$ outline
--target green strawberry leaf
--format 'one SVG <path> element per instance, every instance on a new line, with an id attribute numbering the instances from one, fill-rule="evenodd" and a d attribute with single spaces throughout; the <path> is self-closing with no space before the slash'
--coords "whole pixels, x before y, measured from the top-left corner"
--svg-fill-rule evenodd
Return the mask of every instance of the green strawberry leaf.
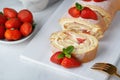
<path id="1" fill-rule="evenodd" d="M 35 23 L 32 24 L 33 30 L 34 30 L 37 24 Z"/>
<path id="2" fill-rule="evenodd" d="M 77 9 L 80 10 L 84 9 L 82 8 L 84 7 L 80 4 L 76 2 L 76 4 L 75 4 Z"/>
<path id="3" fill-rule="evenodd" d="M 64 58 L 65 54 L 64 56 L 64 53 L 59 54 L 58 57 L 57 55 L 58 59 Z"/>
<path id="4" fill-rule="evenodd" d="M 0 14 L 4 15 L 3 14 L 1 11 Z"/>

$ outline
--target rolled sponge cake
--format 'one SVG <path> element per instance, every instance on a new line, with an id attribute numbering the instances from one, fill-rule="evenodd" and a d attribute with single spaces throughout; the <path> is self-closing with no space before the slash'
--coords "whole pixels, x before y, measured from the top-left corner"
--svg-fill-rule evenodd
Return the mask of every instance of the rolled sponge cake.
<path id="1" fill-rule="evenodd" d="M 93 36 L 79 32 L 66 30 L 62 30 L 64 31 L 60 31 L 52 33 L 50 37 L 50 42 L 52 46 L 52 49 L 53 53 L 58 51 L 62 51 L 62 49 L 72 45 L 72 47 L 73 45 L 75 49 L 74 50 L 72 53 L 72 55 L 82 62 L 84 62 L 82 63 L 88 62 L 94 59 L 96 55 L 98 47 L 98 40 Z"/>
<path id="2" fill-rule="evenodd" d="M 102 2 L 95 2 L 93 1 L 87 2 L 83 0 L 75 0 L 75 1 L 70 7 L 70 8 L 75 6 L 75 4 L 76 2 L 80 4 L 85 7 L 87 7 L 94 11 L 97 14 L 98 20 L 87 19 L 79 17 L 80 18 L 75 18 L 71 16 L 68 12 L 69 11 L 65 12 L 65 14 L 60 18 L 59 22 L 62 27 L 63 30 L 74 30 L 82 32 L 84 32 L 84 30 L 90 32 L 90 34 L 94 36 L 98 39 L 102 38 L 104 35 L 104 33 L 108 28 L 110 24 L 116 13 L 116 12 L 120 10 L 120 0 L 106 0 Z"/>

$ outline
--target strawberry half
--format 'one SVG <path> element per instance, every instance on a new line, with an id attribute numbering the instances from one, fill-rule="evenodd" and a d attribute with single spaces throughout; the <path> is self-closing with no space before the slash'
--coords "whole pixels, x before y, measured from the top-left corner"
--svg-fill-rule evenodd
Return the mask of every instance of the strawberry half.
<path id="1" fill-rule="evenodd" d="M 96 13 L 94 11 L 87 7 L 84 7 L 82 11 L 81 12 L 81 17 L 87 19 L 92 19 L 97 20 L 98 19 Z"/>
<path id="2" fill-rule="evenodd" d="M 80 17 L 81 11 L 83 8 L 78 2 L 77 4 L 76 2 L 75 7 L 71 7 L 68 12 L 69 12 L 69 14 L 73 17 L 77 18 Z"/>
<path id="3" fill-rule="evenodd" d="M 68 11 L 71 16 L 76 18 L 80 17 L 80 10 L 79 10 L 75 7 L 73 7 L 68 10 L 70 11 Z"/>
<path id="4" fill-rule="evenodd" d="M 92 0 L 82 0 L 88 2 Z"/>
<path id="5" fill-rule="evenodd" d="M 76 59 L 72 57 L 70 58 L 65 57 L 62 62 L 61 65 L 66 68 L 70 68 L 79 67 L 81 65 L 80 61 L 79 61 Z"/>
<path id="6" fill-rule="evenodd" d="M 52 61 L 52 62 L 57 64 L 61 64 L 61 63 L 63 59 L 64 58 L 59 58 L 58 56 L 63 52 L 59 51 L 55 53 L 51 56 L 50 61 Z"/>
<path id="7" fill-rule="evenodd" d="M 67 48 L 63 48 L 63 51 L 56 52 L 56 53 L 51 56 L 50 61 L 54 62 L 52 63 L 60 64 L 64 67 L 69 68 L 77 67 L 81 65 L 81 62 L 74 58 L 71 54 L 74 49 L 74 47 L 72 46 L 68 46 Z"/>
<path id="8" fill-rule="evenodd" d="M 96 2 L 101 2 L 106 0 L 93 0 Z"/>

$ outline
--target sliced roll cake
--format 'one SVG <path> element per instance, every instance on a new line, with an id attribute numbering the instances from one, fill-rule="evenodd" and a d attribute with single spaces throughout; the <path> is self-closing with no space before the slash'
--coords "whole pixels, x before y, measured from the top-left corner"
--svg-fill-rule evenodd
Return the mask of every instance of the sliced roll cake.
<path id="1" fill-rule="evenodd" d="M 89 0 L 91 1 L 83 0 L 76 0 L 76 2 L 77 2 L 92 9 L 93 10 L 98 12 L 103 18 L 106 24 L 108 25 L 112 22 L 111 21 L 114 17 L 116 13 L 116 12 L 120 10 L 120 6 L 119 3 L 120 5 L 120 0 Z"/>
<path id="2" fill-rule="evenodd" d="M 120 7 L 117 4 L 115 7 L 115 3 L 119 2 L 120 0 L 107 0 L 100 2 L 96 2 L 92 1 L 92 0 L 88 2 L 88 1 L 81 0 L 77 0 L 72 4 L 74 5 L 71 5 L 67 12 L 61 17 L 60 21 L 59 21 L 61 25 L 63 30 L 74 30 L 89 34 L 90 34 L 94 36 L 98 39 L 102 38 L 104 34 L 104 33 L 108 28 L 109 24 L 110 24 L 112 19 L 116 12 L 117 11 L 118 11 Z M 112 3 L 113 1 L 113 5 Z M 105 5 L 105 9 L 104 7 Z"/>
<path id="3" fill-rule="evenodd" d="M 54 53 L 60 51 L 64 50 L 62 49 L 72 45 L 72 47 L 73 45 L 75 49 L 74 50 L 72 53 L 72 55 L 82 62 L 84 62 L 82 63 L 88 62 L 94 59 L 96 55 L 98 47 L 98 40 L 93 36 L 86 34 L 78 32 L 72 31 L 58 31 L 60 32 L 55 32 L 52 34 L 51 34 L 50 38 L 50 42 L 52 46 L 52 52 Z"/>

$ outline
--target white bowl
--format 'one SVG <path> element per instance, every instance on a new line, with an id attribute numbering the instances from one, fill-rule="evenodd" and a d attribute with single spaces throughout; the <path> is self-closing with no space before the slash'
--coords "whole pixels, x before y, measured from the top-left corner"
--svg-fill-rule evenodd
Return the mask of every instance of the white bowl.
<path id="1" fill-rule="evenodd" d="M 36 30 L 36 26 L 35 26 L 31 34 L 26 37 L 22 38 L 19 40 L 14 41 L 10 41 L 3 39 L 5 40 L 0 40 L 0 43 L 7 44 L 17 44 L 25 41 L 31 37 L 35 32 Z"/>

